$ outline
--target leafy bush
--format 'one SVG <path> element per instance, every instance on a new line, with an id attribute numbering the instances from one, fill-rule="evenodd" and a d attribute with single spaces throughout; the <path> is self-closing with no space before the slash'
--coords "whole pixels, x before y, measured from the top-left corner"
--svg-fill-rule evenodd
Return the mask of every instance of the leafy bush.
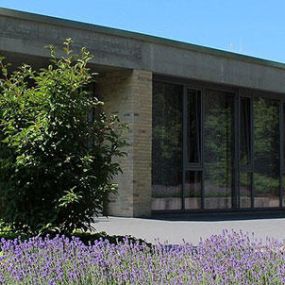
<path id="1" fill-rule="evenodd" d="M 91 58 L 90 53 L 83 47 L 80 54 L 74 54 L 71 49 L 71 40 L 66 40 L 64 44 L 64 56 L 58 59 L 54 48 L 50 45 L 51 62 L 49 66 L 38 71 L 27 65 L 23 65 L 16 71 L 10 74 L 6 65 L 0 59 L 0 70 L 2 74 L 0 82 L 0 196 L 2 200 L 1 215 L 4 221 L 12 226 L 16 230 L 35 233 L 49 229 L 57 229 L 62 232 L 71 232 L 76 228 L 85 230 L 89 229 L 95 215 L 101 212 L 106 197 L 109 192 L 114 190 L 111 180 L 121 170 L 119 164 L 112 159 L 125 155 L 120 148 L 126 143 L 122 138 L 123 127 L 116 116 L 107 116 L 102 110 L 103 103 L 87 90 L 94 80 L 87 64 Z"/>

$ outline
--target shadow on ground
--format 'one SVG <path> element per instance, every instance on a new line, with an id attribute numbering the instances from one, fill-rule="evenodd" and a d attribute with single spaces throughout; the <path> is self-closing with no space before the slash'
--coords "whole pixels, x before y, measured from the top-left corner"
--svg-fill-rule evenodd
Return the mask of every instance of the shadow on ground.
<path id="1" fill-rule="evenodd" d="M 275 219 L 285 218 L 285 210 L 280 211 L 273 210 L 275 211 L 264 211 L 246 212 L 248 211 L 240 212 L 231 212 L 215 213 L 211 212 L 197 213 L 165 213 L 155 214 L 150 218 L 145 219 L 151 219 L 167 221 L 211 221 L 216 222 L 220 221 L 243 220 L 249 220 L 272 219 L 277 218 Z"/>

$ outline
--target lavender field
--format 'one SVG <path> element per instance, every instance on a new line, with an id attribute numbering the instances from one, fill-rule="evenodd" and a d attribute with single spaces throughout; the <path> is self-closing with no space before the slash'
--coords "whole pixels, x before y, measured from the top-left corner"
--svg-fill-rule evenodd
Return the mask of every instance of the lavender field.
<path id="1" fill-rule="evenodd" d="M 84 245 L 80 240 L 75 238 L 71 239 L 61 236 L 52 239 L 48 238 L 34 238 L 22 242 L 18 240 L 1 241 L 0 272 L 0 284 L 80 284 L 84 285 L 97 284 L 202 284 L 285 284 L 285 250 L 281 242 L 267 239 L 263 242 L 255 240 L 254 236 L 238 232 L 229 232 L 225 231 L 220 235 L 216 235 L 202 241 L 195 247 L 189 244 L 176 245 L 158 244 L 152 247 L 145 244 L 133 243 L 126 238 L 124 242 L 115 245 L 103 240 L 98 241 L 88 246 Z"/>

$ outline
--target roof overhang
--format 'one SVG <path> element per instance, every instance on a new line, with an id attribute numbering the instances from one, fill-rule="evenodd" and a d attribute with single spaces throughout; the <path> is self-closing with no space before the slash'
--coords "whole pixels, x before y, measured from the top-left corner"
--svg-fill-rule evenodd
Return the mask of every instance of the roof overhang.
<path id="1" fill-rule="evenodd" d="M 236 86 L 265 90 L 274 92 L 285 93 L 285 65 L 281 63 L 270 61 L 200 46 L 126 31 L 45 16 L 0 8 L 0 53 L 28 61 L 34 59 L 38 59 L 39 64 L 45 61 L 49 56 L 48 50 L 43 47 L 52 44 L 59 48 L 66 38 L 72 38 L 74 42 L 74 49 L 77 50 L 84 46 L 93 54 L 92 64 L 100 69 L 137 69 L 148 70 L 156 74 L 186 78 Z"/>

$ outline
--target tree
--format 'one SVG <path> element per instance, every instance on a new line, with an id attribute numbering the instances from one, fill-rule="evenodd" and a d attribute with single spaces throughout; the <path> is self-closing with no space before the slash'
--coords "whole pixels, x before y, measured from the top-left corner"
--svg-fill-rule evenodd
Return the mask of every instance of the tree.
<path id="1" fill-rule="evenodd" d="M 113 177 L 121 171 L 119 164 L 114 159 L 124 155 L 121 148 L 125 143 L 122 134 L 123 126 L 115 116 L 109 116 L 102 111 L 103 102 L 88 92 L 88 87 L 94 80 L 90 70 L 87 65 L 91 58 L 90 53 L 83 47 L 80 54 L 74 54 L 71 48 L 71 39 L 64 41 L 64 56 L 58 59 L 54 47 L 50 46 L 51 61 L 49 66 L 36 71 L 30 65 L 23 65 L 16 72 L 8 73 L 8 66 L 1 57 L 0 64 L 0 70 L 2 74 L 0 81 L 0 196 L 2 200 L 1 214 L 4 221 L 9 224 L 15 229 L 35 233 L 48 229 L 57 229 L 64 232 L 70 232 L 77 228 L 85 230 L 89 229 L 95 215 L 102 211 L 103 204 L 109 192 L 115 190 L 111 182 Z"/>

